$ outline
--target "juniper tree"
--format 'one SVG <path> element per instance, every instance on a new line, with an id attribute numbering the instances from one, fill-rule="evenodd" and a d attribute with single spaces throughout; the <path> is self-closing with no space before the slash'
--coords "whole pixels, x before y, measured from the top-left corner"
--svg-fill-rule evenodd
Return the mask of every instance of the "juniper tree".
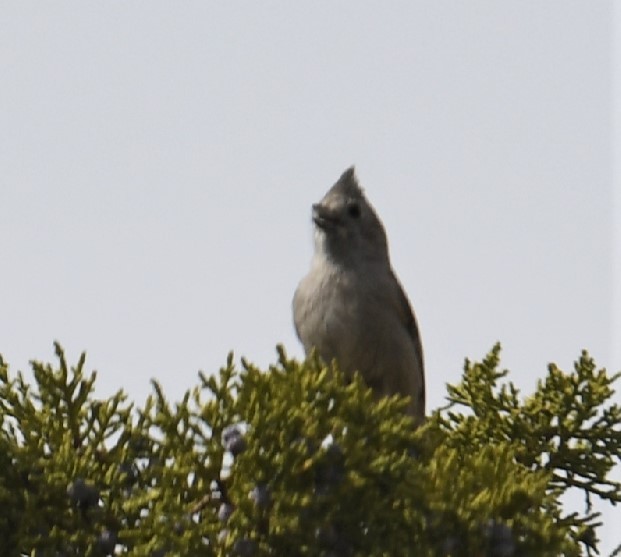
<path id="1" fill-rule="evenodd" d="M 448 386 L 446 406 L 435 411 L 418 429 L 404 412 L 408 401 L 397 396 L 377 401 L 358 376 L 349 382 L 335 366 L 324 366 L 315 357 L 298 363 L 279 348 L 277 363 L 263 371 L 245 360 L 237 367 L 231 353 L 224 367 L 211 376 L 200 372 L 198 382 L 177 402 L 170 402 L 157 381 L 143 406 L 130 403 L 122 390 L 106 399 L 96 397 L 96 374 L 85 372 L 85 354 L 71 367 L 58 343 L 55 363 L 32 362 L 33 380 L 27 381 L 23 373 L 12 374 L 0 357 L 0 554 L 4 556 L 84 556 L 129 555 L 141 557 L 232 555 L 471 556 L 583 556 L 596 552 L 599 518 L 590 505 L 595 497 L 616 504 L 621 498 L 621 486 L 609 477 L 621 454 L 621 409 L 610 401 L 618 375 L 610 375 L 583 352 L 570 372 L 551 365 L 533 393 L 522 398 L 499 363 L 500 347 L 496 345 L 481 362 L 466 361 L 460 383 Z M 566 512 L 560 500 L 568 490 L 582 490 L 586 503 L 584 512 Z"/>

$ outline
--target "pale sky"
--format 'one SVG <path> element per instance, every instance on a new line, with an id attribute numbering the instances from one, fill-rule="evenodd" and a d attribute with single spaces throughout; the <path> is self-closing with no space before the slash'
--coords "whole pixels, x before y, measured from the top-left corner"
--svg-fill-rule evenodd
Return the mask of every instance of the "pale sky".
<path id="1" fill-rule="evenodd" d="M 464 357 L 481 358 L 497 339 L 504 343 L 503 361 L 517 385 L 530 393 L 550 360 L 568 368 L 586 347 L 600 365 L 621 368 L 613 322 L 613 182 L 613 60 L 612 1 L 566 0 L 360 2 L 97 2 L 80 0 L 72 2 L 4 2 L 0 19 L 0 316 L 0 351 L 14 369 L 25 369 L 29 359 L 52 360 L 52 340 L 60 340 L 72 362 L 86 349 L 88 367 L 97 369 L 102 396 L 121 388 L 141 402 L 155 376 L 175 399 L 196 383 L 197 370 L 216 371 L 231 351 L 263 366 L 275 361 L 275 344 L 284 343 L 290 355 L 303 356 L 292 326 L 290 301 L 297 282 L 307 271 L 312 250 L 310 208 L 351 163 L 385 224 L 395 268 L 416 310 L 426 351 L 429 411 L 443 403 L 446 382 L 458 381 Z M 621 518 L 617 509 L 606 516 L 609 524 Z M 604 549 L 617 542 L 609 528 Z"/>

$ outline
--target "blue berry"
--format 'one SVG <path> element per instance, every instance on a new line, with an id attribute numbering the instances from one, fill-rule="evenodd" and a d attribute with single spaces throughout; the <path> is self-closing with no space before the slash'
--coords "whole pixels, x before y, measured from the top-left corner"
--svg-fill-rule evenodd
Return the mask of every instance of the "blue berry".
<path id="1" fill-rule="evenodd" d="M 239 425 L 234 425 L 225 427 L 222 433 L 222 444 L 225 449 L 231 453 L 234 457 L 242 453 L 246 448 L 246 442 Z"/>
<path id="2" fill-rule="evenodd" d="M 256 542 L 247 538 L 243 538 L 236 540 L 233 546 L 233 554 L 238 557 L 252 557 L 257 554 L 258 548 Z"/>
<path id="3" fill-rule="evenodd" d="M 250 492 L 249 496 L 257 507 L 262 510 L 266 510 L 270 506 L 271 500 L 271 496 L 269 488 L 264 484 L 259 484 Z"/>
<path id="4" fill-rule="evenodd" d="M 494 520 L 489 520 L 483 529 L 484 533 L 488 540 L 488 548 L 487 557 L 514 557 L 516 550 L 516 546 L 511 528 L 505 524 Z"/>
<path id="5" fill-rule="evenodd" d="M 116 532 L 105 529 L 100 535 L 97 541 L 97 546 L 100 551 L 105 555 L 109 555 L 113 554 L 115 548 L 117 543 L 118 537 Z"/>
<path id="6" fill-rule="evenodd" d="M 93 486 L 88 484 L 81 478 L 77 478 L 73 483 L 68 486 L 67 493 L 73 504 L 79 508 L 84 510 L 90 507 L 97 506 L 99 503 L 99 491 Z"/>
<path id="7" fill-rule="evenodd" d="M 234 508 L 233 504 L 227 503 L 222 503 L 218 510 L 218 517 L 221 522 L 226 523 L 230 517 L 233 512 Z"/>

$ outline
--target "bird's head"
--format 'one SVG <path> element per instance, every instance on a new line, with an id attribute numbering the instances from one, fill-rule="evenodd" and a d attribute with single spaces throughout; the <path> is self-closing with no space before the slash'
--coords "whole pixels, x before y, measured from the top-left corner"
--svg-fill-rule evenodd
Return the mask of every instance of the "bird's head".
<path id="1" fill-rule="evenodd" d="M 319 202 L 313 205 L 312 215 L 315 226 L 315 244 L 317 253 L 341 264 L 354 264 L 358 262 L 384 262 L 388 260 L 387 240 L 384 228 L 374 209 L 367 200 L 356 178 L 354 167 L 349 167 Z"/>

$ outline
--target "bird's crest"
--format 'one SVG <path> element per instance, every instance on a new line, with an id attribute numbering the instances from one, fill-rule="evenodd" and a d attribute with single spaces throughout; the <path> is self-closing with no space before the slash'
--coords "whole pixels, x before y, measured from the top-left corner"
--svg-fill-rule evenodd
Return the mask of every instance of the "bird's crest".
<path id="1" fill-rule="evenodd" d="M 363 191 L 359 185 L 354 166 L 352 166 L 346 169 L 332 188 L 332 191 L 341 193 L 347 197 L 350 197 L 354 198 L 363 196 Z"/>

